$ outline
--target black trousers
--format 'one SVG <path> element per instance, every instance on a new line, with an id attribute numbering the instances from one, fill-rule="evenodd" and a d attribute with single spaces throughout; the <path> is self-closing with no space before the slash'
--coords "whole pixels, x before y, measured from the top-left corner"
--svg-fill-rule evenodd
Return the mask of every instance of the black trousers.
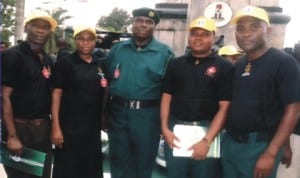
<path id="1" fill-rule="evenodd" d="M 100 134 L 99 130 L 99 134 L 91 135 L 64 135 L 64 142 L 62 148 L 56 148 L 54 151 L 54 161 L 53 174 L 53 178 L 103 178 L 102 163 L 101 141 Z"/>

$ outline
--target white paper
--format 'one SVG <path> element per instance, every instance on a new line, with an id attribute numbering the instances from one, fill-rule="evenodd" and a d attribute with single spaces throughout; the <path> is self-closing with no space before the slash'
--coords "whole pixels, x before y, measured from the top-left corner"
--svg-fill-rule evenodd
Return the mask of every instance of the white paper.
<path id="1" fill-rule="evenodd" d="M 184 125 L 179 124 L 174 126 L 174 130 L 173 131 L 176 136 L 179 140 L 180 141 L 175 140 L 174 143 L 180 148 L 173 148 L 173 156 L 180 157 L 191 157 L 193 153 L 193 150 L 188 150 L 191 146 L 200 141 L 205 135 L 207 131 L 207 127 L 200 126 L 196 126 Z M 220 157 L 220 136 L 218 135 L 214 140 L 210 146 L 210 148 L 207 157 L 212 157 L 216 158 Z"/>

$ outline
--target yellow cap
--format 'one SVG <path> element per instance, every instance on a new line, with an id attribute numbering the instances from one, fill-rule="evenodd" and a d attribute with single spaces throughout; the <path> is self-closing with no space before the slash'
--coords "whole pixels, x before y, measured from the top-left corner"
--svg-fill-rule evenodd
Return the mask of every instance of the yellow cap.
<path id="1" fill-rule="evenodd" d="M 74 30 L 73 37 L 75 37 L 80 33 L 84 31 L 88 31 L 89 32 L 96 38 L 97 38 L 96 32 L 94 28 L 82 26 L 77 26 L 79 27 L 74 27 Z"/>
<path id="2" fill-rule="evenodd" d="M 269 17 L 267 13 L 264 9 L 258 7 L 252 6 L 247 6 L 245 7 L 236 13 L 235 17 L 233 18 L 231 22 L 234 24 L 236 24 L 239 19 L 246 16 L 250 16 L 256 18 L 265 22 L 270 26 Z"/>
<path id="3" fill-rule="evenodd" d="M 58 25 L 56 20 L 49 15 L 49 14 L 44 11 L 37 10 L 35 11 L 28 16 L 25 20 L 25 25 L 31 21 L 36 19 L 40 19 L 48 21 L 51 26 L 51 31 L 54 31 L 56 29 L 57 25 Z"/>
<path id="4" fill-rule="evenodd" d="M 194 28 L 200 28 L 204 29 L 208 31 L 214 31 L 215 33 L 216 29 L 216 26 L 214 20 L 212 20 L 212 19 L 201 16 L 196 19 L 194 19 L 191 23 L 189 27 L 190 30 Z"/>
<path id="5" fill-rule="evenodd" d="M 236 48 L 235 46 L 231 45 L 226 45 L 219 49 L 218 53 L 220 56 L 225 55 L 236 55 L 241 54 Z"/>

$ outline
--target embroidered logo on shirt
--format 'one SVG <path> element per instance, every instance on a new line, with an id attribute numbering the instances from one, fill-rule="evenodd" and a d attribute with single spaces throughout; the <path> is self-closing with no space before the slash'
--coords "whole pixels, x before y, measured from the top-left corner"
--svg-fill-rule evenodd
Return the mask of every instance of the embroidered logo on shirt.
<path id="1" fill-rule="evenodd" d="M 215 66 L 211 66 L 209 67 L 208 67 L 205 73 L 207 75 L 210 77 L 213 77 L 217 71 L 216 67 Z"/>

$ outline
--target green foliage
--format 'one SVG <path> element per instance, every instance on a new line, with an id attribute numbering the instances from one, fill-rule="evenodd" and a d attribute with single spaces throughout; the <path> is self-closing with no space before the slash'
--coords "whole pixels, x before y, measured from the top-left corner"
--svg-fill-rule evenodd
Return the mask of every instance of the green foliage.
<path id="1" fill-rule="evenodd" d="M 52 35 L 48 41 L 45 46 L 45 51 L 50 54 L 56 54 L 58 50 L 56 44 L 56 40 L 60 38 L 64 38 L 71 43 L 73 43 L 73 40 L 71 36 L 65 34 L 64 27 L 61 25 L 67 20 L 72 18 L 72 16 L 66 15 L 65 15 L 68 11 L 64 9 L 60 8 L 55 9 L 51 11 L 44 9 L 39 8 L 37 9 L 42 10 L 46 12 L 57 21 L 58 25 L 58 26 L 55 31 Z M 73 46 L 72 44 L 70 45 Z"/>
<path id="2" fill-rule="evenodd" d="M 7 42 L 9 41 L 9 37 L 13 35 L 14 34 L 15 26 L 15 20 L 16 4 L 16 0 L 3 0 L 0 2 L 1 12 L 1 41 L 5 41 Z"/>
<path id="3" fill-rule="evenodd" d="M 126 28 L 131 22 L 132 21 L 130 16 L 127 11 L 126 11 L 122 9 L 114 8 L 111 13 L 107 16 L 102 16 L 99 20 L 97 24 L 100 27 L 108 30 L 114 32 L 126 32 Z"/>

